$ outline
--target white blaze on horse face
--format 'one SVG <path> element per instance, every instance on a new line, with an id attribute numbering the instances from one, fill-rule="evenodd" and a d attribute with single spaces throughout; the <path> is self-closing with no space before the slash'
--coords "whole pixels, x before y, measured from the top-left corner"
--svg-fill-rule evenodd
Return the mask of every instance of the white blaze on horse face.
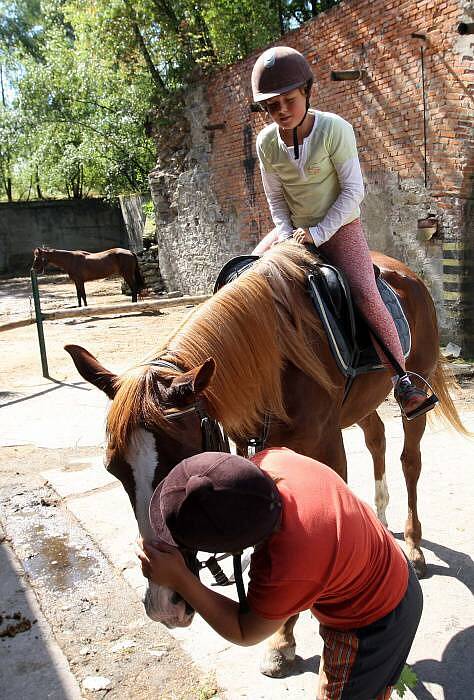
<path id="1" fill-rule="evenodd" d="M 133 434 L 125 457 L 133 472 L 135 487 L 135 513 L 140 534 L 144 540 L 152 540 L 155 536 L 149 518 L 149 505 L 153 492 L 153 480 L 159 465 L 159 459 L 153 434 L 143 429 L 138 429 Z M 144 604 L 147 615 L 154 621 L 161 622 L 169 627 L 185 627 L 191 623 L 193 616 L 186 611 L 186 606 L 184 601 L 173 602 L 174 592 L 168 588 L 149 582 L 145 593 Z"/>
<path id="2" fill-rule="evenodd" d="M 153 492 L 153 481 L 159 462 L 154 437 L 152 433 L 141 428 L 133 432 L 125 457 L 132 470 L 135 484 L 135 513 L 140 534 L 144 540 L 151 540 L 155 536 L 149 520 L 149 505 Z"/>

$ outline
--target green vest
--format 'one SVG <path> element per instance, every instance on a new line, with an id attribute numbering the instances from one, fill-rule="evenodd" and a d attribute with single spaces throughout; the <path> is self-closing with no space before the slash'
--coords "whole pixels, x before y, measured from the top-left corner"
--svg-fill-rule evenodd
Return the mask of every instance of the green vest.
<path id="1" fill-rule="evenodd" d="M 256 144 L 258 157 L 265 172 L 275 174 L 280 178 L 285 198 L 291 214 L 292 223 L 295 228 L 313 226 L 322 220 L 340 193 L 339 180 L 335 166 L 358 156 L 355 136 L 352 126 L 342 118 L 335 114 L 309 109 L 310 113 L 315 115 L 316 125 L 309 137 L 308 153 L 304 169 L 300 170 L 292 158 L 279 135 L 277 124 L 273 123 L 263 129 L 258 135 Z M 343 224 L 349 223 L 360 216 L 360 210 L 358 206 L 347 218 Z"/>

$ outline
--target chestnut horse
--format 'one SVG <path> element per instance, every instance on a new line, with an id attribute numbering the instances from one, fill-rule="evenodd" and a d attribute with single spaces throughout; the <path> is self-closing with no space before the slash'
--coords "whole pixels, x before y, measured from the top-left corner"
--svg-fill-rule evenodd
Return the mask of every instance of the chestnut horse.
<path id="1" fill-rule="evenodd" d="M 374 464 L 376 506 L 379 518 L 384 522 L 388 496 L 385 478 L 385 448 L 384 425 L 375 410 L 393 388 L 388 370 L 357 377 L 344 402 L 345 379 L 339 371 L 307 293 L 305 272 L 316 260 L 302 245 L 290 242 L 273 247 L 249 269 L 197 309 L 152 357 L 119 377 L 109 371 L 84 349 L 74 345 L 65 346 L 81 375 L 112 398 L 107 424 L 108 442 L 107 469 L 121 481 L 130 498 L 143 539 L 153 537 L 148 516 L 148 504 L 154 489 L 179 460 L 203 451 L 201 421 L 204 415 L 219 421 L 242 455 L 246 453 L 249 440 L 264 434 L 266 446 L 285 446 L 331 465 L 345 480 L 348 473 L 341 430 L 357 422 L 361 427 Z M 406 367 L 428 378 L 440 400 L 439 409 L 455 429 L 466 433 L 451 399 L 440 355 L 437 324 L 432 300 L 423 282 L 402 263 L 377 253 L 372 256 L 388 283 L 396 290 L 409 322 L 413 343 Z M 408 494 L 408 516 L 404 530 L 408 555 L 421 577 L 425 571 L 425 561 L 420 547 L 421 527 L 417 511 L 417 483 L 421 470 L 420 443 L 427 417 L 421 416 L 410 422 L 403 420 L 404 444 L 401 458 Z M 150 583 L 144 600 L 148 616 L 171 627 L 189 625 L 194 611 L 169 590 Z M 296 616 L 271 638 L 261 670 L 269 675 L 282 675 L 295 655 L 293 628 Z"/>
<path id="2" fill-rule="evenodd" d="M 137 294 L 144 288 L 144 282 L 140 273 L 136 255 L 128 250 L 120 248 L 116 248 L 96 253 L 79 250 L 72 251 L 43 248 L 34 248 L 34 258 L 32 268 L 39 273 L 43 273 L 47 265 L 50 264 L 66 272 L 75 284 L 78 302 L 78 306 L 81 307 L 81 300 L 87 306 L 84 282 L 109 277 L 116 274 L 121 275 L 131 289 L 133 302 L 137 302 Z"/>

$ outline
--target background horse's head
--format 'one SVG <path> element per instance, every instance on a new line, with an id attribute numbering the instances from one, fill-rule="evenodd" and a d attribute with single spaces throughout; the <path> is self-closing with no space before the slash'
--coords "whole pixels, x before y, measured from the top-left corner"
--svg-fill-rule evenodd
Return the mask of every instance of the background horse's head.
<path id="1" fill-rule="evenodd" d="M 33 250 L 34 257 L 33 260 L 32 269 L 41 274 L 43 273 L 45 269 L 48 262 L 47 250 L 43 248 L 38 247 Z"/>
<path id="2" fill-rule="evenodd" d="M 215 367 L 214 361 L 210 359 L 190 371 L 177 374 L 168 369 L 149 365 L 140 366 L 123 377 L 119 377 L 103 367 L 89 352 L 79 346 L 69 345 L 65 347 L 71 356 L 81 376 L 104 392 L 112 401 L 107 423 L 108 441 L 106 463 L 107 470 L 120 480 L 128 495 L 143 539 L 152 540 L 155 536 L 149 520 L 149 503 L 155 488 L 180 460 L 203 451 L 200 416 L 198 410 L 203 404 L 202 393 L 212 379 Z M 195 611 L 175 593 L 167 588 L 149 582 L 143 604 L 149 617 L 170 627 L 186 626 L 191 623 Z"/>

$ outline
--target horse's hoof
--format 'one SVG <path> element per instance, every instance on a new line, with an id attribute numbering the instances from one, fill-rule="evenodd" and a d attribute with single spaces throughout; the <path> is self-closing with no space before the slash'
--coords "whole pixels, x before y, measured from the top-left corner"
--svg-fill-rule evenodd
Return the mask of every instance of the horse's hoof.
<path id="1" fill-rule="evenodd" d="M 270 649 L 266 650 L 260 665 L 260 672 L 264 675 L 275 678 L 281 678 L 289 675 L 293 663 L 295 659 L 295 646 L 284 650 Z"/>
<path id="2" fill-rule="evenodd" d="M 417 548 L 414 548 L 410 550 L 408 557 L 414 568 L 417 575 L 418 579 L 423 579 L 426 575 L 427 571 L 427 567 L 424 556 L 421 550 Z"/>

